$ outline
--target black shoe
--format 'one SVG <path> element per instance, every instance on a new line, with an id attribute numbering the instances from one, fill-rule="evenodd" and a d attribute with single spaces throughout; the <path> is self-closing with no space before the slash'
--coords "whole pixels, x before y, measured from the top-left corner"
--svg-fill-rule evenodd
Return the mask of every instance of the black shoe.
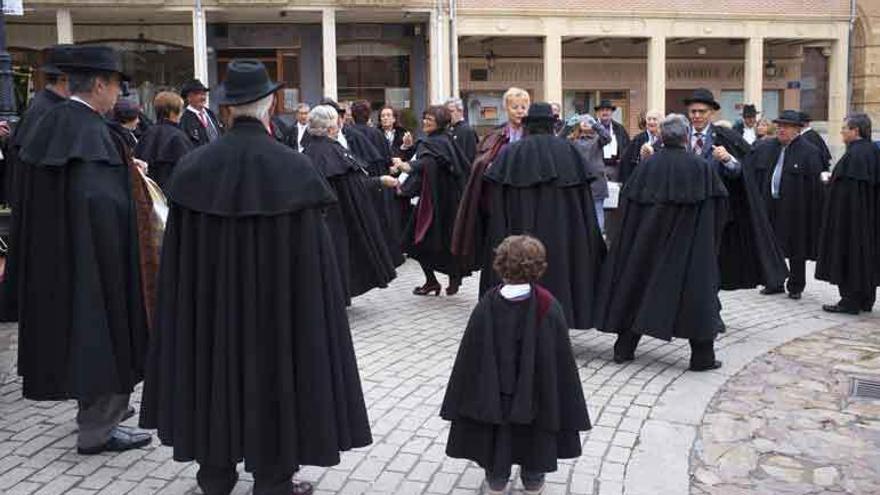
<path id="1" fill-rule="evenodd" d="M 872 312 L 873 310 L 873 304 L 869 305 L 864 305 L 859 309 L 863 312 Z"/>
<path id="2" fill-rule="evenodd" d="M 782 287 L 777 287 L 773 288 L 769 287 L 764 287 L 764 288 L 760 290 L 760 294 L 765 295 L 771 295 L 780 294 L 784 292 L 784 288 Z"/>
<path id="3" fill-rule="evenodd" d="M 722 361 L 715 360 L 714 362 L 708 365 L 696 366 L 692 364 L 689 368 L 690 371 L 700 372 L 718 369 L 722 367 Z"/>
<path id="4" fill-rule="evenodd" d="M 796 300 L 800 300 L 802 297 L 802 293 L 800 292 L 789 292 L 788 297 L 789 299 Z"/>
<path id="5" fill-rule="evenodd" d="M 718 333 L 726 333 L 726 329 L 727 329 L 725 322 L 723 320 L 719 320 L 720 326 L 719 324 Z"/>
<path id="6" fill-rule="evenodd" d="M 859 310 L 854 308 L 848 308 L 842 306 L 838 303 L 833 305 L 823 305 L 822 308 L 825 311 L 831 313 L 837 313 L 855 315 L 859 314 Z"/>
<path id="7" fill-rule="evenodd" d="M 634 353 L 633 355 L 623 356 L 616 354 L 613 357 L 613 362 L 617 364 L 622 364 L 626 362 L 633 361 L 634 359 Z"/>
<path id="8" fill-rule="evenodd" d="M 314 488 L 312 484 L 304 481 L 294 481 L 292 490 L 291 495 L 312 495 L 314 491 Z"/>
<path id="9" fill-rule="evenodd" d="M 123 422 L 129 419 L 135 415 L 136 414 L 136 410 L 133 406 L 129 406 L 127 410 L 124 414 L 121 420 L 121 422 Z"/>
<path id="10" fill-rule="evenodd" d="M 109 440 L 103 444 L 95 447 L 78 447 L 78 453 L 81 455 L 95 455 L 104 452 L 120 452 L 144 447 L 150 444 L 153 436 L 149 433 L 125 427 L 117 426 L 111 431 L 111 435 Z"/>

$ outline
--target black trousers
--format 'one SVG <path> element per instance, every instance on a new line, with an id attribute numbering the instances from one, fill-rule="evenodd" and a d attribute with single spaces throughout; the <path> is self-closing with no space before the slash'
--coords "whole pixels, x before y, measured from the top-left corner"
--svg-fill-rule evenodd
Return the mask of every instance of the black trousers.
<path id="1" fill-rule="evenodd" d="M 201 465 L 197 474 L 197 482 L 205 495 L 227 495 L 232 492 L 238 480 L 236 465 L 224 466 L 215 466 Z M 293 488 L 292 478 L 296 468 L 275 468 L 261 470 L 254 473 L 254 487 L 253 494 L 258 495 L 291 495 Z"/>
<path id="2" fill-rule="evenodd" d="M 790 275 L 786 283 L 786 288 L 789 293 L 802 293 L 806 284 L 806 260 L 803 258 L 795 258 L 793 257 L 788 259 Z"/>
<path id="3" fill-rule="evenodd" d="M 839 306 L 848 309 L 863 310 L 868 311 L 872 309 L 876 299 L 876 287 L 867 287 L 859 289 L 846 288 L 840 285 L 839 290 L 841 298 Z"/>
<path id="4" fill-rule="evenodd" d="M 691 349 L 690 366 L 694 368 L 704 368 L 710 366 L 715 363 L 714 340 L 703 340 L 689 339 Z M 628 331 L 619 333 L 614 346 L 614 350 L 615 356 L 626 357 L 632 357 L 642 336 Z"/>

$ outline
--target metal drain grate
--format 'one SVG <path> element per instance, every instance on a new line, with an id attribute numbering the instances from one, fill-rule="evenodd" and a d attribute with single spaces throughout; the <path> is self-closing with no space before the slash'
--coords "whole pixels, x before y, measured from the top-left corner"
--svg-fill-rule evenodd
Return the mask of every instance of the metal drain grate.
<path id="1" fill-rule="evenodd" d="M 852 380 L 851 397 L 855 398 L 874 399 L 880 400 L 880 381 L 853 377 Z"/>

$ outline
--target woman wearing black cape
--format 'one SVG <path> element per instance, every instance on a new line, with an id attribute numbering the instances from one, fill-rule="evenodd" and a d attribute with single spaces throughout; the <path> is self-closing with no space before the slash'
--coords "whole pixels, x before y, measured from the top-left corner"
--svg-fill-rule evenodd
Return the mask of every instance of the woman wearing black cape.
<path id="1" fill-rule="evenodd" d="M 447 295 L 457 294 L 464 273 L 460 260 L 451 253 L 451 243 L 453 225 L 469 170 L 465 157 L 459 148 L 455 145 L 447 131 L 451 119 L 448 110 L 443 106 L 436 105 L 428 108 L 423 115 L 422 126 L 425 137 L 417 142 L 415 156 L 410 163 L 395 158 L 395 169 L 405 172 L 401 179 L 400 194 L 413 199 L 415 204 L 404 232 L 403 241 L 405 252 L 419 262 L 425 274 L 426 282 L 412 291 L 416 295 L 439 295 L 441 286 L 435 275 L 435 271 L 447 274 L 449 278 L 449 285 L 446 290 Z"/>
<path id="2" fill-rule="evenodd" d="M 167 183 L 178 160 L 191 151 L 194 147 L 190 139 L 178 126 L 183 109 L 183 99 L 174 92 L 159 92 L 154 99 L 154 107 L 157 118 L 157 123 L 147 129 L 135 148 L 134 156 L 148 163 L 148 175 L 163 189 L 167 188 Z"/>
<path id="3" fill-rule="evenodd" d="M 339 200 L 338 206 L 330 207 L 327 212 L 327 221 L 335 242 L 340 269 L 349 297 L 355 297 L 375 288 L 384 288 L 396 275 L 392 256 L 385 242 L 381 225 L 369 188 L 396 187 L 397 181 L 389 176 L 369 177 L 356 160 L 335 138 L 339 131 L 338 114 L 330 105 L 319 105 L 309 113 L 309 128 L 310 138 L 304 152 L 333 188 Z"/>

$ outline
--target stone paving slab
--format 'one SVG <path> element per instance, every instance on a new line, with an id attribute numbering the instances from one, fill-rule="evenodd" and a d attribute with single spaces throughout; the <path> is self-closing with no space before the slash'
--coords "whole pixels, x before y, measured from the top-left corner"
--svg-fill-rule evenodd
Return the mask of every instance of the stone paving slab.
<path id="1" fill-rule="evenodd" d="M 721 294 L 728 330 L 718 341 L 718 355 L 726 364 L 721 370 L 700 374 L 686 372 L 688 349 L 687 341 L 663 342 L 645 338 L 634 362 L 619 366 L 610 361 L 613 336 L 590 330 L 572 330 L 571 338 L 594 428 L 582 437 L 584 449 L 581 458 L 561 461 L 559 471 L 549 474 L 546 494 L 685 494 L 689 492 L 689 455 L 707 406 L 727 380 L 755 359 L 786 341 L 846 322 L 858 322 L 877 327 L 876 317 L 843 317 L 821 313 L 820 303 L 836 301 L 834 288 L 811 280 L 801 301 L 791 301 L 782 296 L 765 297 L 752 290 Z M 468 278 L 457 297 L 412 297 L 411 289 L 422 283 L 420 269 L 410 261 L 399 270 L 399 277 L 388 289 L 375 291 L 356 299 L 348 312 L 375 441 L 371 446 L 343 454 L 341 464 L 330 469 L 305 467 L 298 476 L 315 483 L 319 494 L 478 494 L 484 474 L 470 462 L 445 458 L 448 425 L 437 416 L 450 370 L 468 317 L 476 301 L 477 277 Z M 195 465 L 173 463 L 170 448 L 159 446 L 120 454 L 83 457 L 75 454 L 75 403 L 37 403 L 21 399 L 21 384 L 14 372 L 15 326 L 0 326 L 0 493 L 137 494 L 182 494 L 196 492 Z M 253 479 L 244 472 L 234 494 L 250 493 Z"/>

